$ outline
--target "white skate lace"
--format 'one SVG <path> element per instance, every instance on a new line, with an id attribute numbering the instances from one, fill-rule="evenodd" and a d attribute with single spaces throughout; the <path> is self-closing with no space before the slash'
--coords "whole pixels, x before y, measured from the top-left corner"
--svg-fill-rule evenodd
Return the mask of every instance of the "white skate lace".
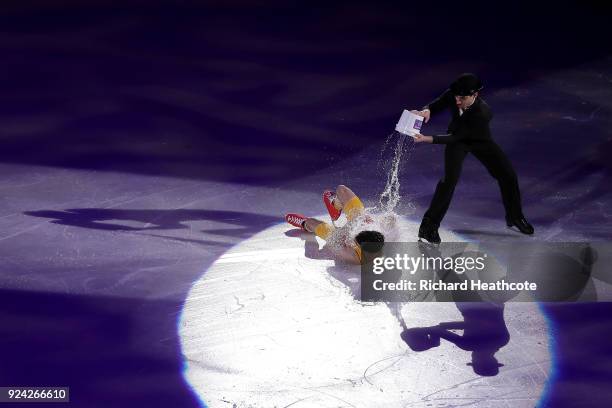
<path id="1" fill-rule="evenodd" d="M 287 219 L 289 223 L 301 225 L 301 224 L 304 220 L 301 218 L 291 215 L 292 216 L 288 216 Z"/>

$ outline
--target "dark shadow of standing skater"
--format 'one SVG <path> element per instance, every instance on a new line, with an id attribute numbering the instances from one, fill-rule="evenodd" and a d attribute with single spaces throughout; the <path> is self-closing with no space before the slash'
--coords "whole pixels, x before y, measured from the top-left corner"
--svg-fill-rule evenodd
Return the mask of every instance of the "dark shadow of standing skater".
<path id="1" fill-rule="evenodd" d="M 463 321 L 445 322 L 429 327 L 405 328 L 401 335 L 402 340 L 414 351 L 424 351 L 440 345 L 440 339 L 444 339 L 467 351 L 471 351 L 472 362 L 467 364 L 472 366 L 475 373 L 482 376 L 496 376 L 499 372 L 499 367 L 504 366 L 497 361 L 495 354 L 509 342 L 510 336 L 504 318 L 504 304 L 483 301 L 476 291 L 458 291 L 453 294 L 453 299 L 457 308 L 463 317 Z M 463 275 L 447 270 L 438 270 L 437 273 L 440 280 L 447 282 L 461 282 Z M 427 257 L 437 257 L 441 256 L 439 249 L 433 245 L 424 244 L 419 246 Z M 452 330 L 463 330 L 463 335 L 457 334 Z M 449 300 L 445 298 L 440 300 Z"/>
<path id="2" fill-rule="evenodd" d="M 476 374 L 484 376 L 496 376 L 499 372 L 499 367 L 504 366 L 497 361 L 495 354 L 509 342 L 510 337 L 504 319 L 504 304 L 482 303 L 455 303 L 463 317 L 464 321 L 444 322 L 432 327 L 422 327 L 403 330 L 401 337 L 413 351 L 424 351 L 440 345 L 440 339 L 444 339 L 467 351 L 472 351 L 472 362 L 468 363 L 473 369 Z M 453 332 L 452 330 L 464 330 L 462 335 Z"/>

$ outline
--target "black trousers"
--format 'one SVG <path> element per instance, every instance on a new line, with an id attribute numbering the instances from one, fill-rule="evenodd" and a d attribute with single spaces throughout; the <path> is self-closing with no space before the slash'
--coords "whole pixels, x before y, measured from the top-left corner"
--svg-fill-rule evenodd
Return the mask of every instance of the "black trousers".
<path id="1" fill-rule="evenodd" d="M 451 202 L 455 187 L 459 179 L 464 159 L 468 153 L 472 153 L 486 168 L 493 178 L 498 182 L 507 217 L 513 218 L 522 216 L 521 200 L 517 176 L 509 160 L 499 146 L 494 141 L 486 141 L 467 144 L 463 143 L 455 143 L 447 144 L 445 150 L 445 165 L 444 176 L 438 183 L 430 205 L 424 216 L 429 218 L 435 225 L 439 225 L 446 213 Z"/>

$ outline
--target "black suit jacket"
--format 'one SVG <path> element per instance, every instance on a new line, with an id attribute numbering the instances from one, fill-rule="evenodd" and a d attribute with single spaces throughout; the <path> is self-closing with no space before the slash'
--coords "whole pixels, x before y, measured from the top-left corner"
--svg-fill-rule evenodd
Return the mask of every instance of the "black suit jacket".
<path id="1" fill-rule="evenodd" d="M 456 106 L 455 99 L 449 88 L 441 95 L 433 101 L 424 107 L 424 109 L 429 109 L 432 116 L 446 109 L 451 109 L 452 119 L 448 126 L 448 134 L 433 136 L 433 144 L 444 144 L 460 142 L 467 142 L 465 143 L 491 140 L 491 136 L 489 123 L 493 116 L 489 106 L 480 96 L 476 98 L 475 102 L 460 116 L 458 107 Z"/>

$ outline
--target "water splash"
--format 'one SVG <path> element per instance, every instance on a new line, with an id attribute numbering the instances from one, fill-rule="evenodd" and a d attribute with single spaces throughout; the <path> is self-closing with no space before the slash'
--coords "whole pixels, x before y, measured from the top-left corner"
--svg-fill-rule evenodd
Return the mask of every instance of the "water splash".
<path id="1" fill-rule="evenodd" d="M 350 222 L 339 225 L 333 224 L 337 227 L 327 241 L 327 246 L 332 249 L 342 249 L 351 242 L 358 233 L 365 230 L 374 230 L 383 233 L 385 240 L 389 242 L 400 239 L 400 233 L 399 229 L 400 217 L 394 211 L 401 200 L 399 175 L 402 165 L 410 156 L 415 144 L 407 141 L 408 136 L 394 131 L 386 139 L 382 146 L 379 161 L 379 165 L 382 171 L 388 176 L 385 187 L 379 198 L 378 206 L 365 208 L 365 214 Z M 415 210 L 415 205 L 410 202 L 402 203 L 402 207 L 406 207 L 410 210 Z M 388 154 L 390 148 L 393 148 L 393 159 L 385 159 Z M 397 137 L 397 143 L 391 143 Z"/>
<path id="2" fill-rule="evenodd" d="M 413 143 L 406 143 L 408 136 L 394 131 L 387 139 L 383 145 L 381 152 L 381 158 L 390 142 L 393 137 L 397 136 L 398 140 L 394 150 L 394 158 L 387 164 L 390 164 L 387 175 L 387 181 L 384 189 L 379 198 L 379 203 L 376 210 L 386 213 L 393 213 L 401 198 L 400 191 L 400 187 L 399 174 L 402 162 L 402 158 L 406 145 L 408 145 L 408 149 L 407 154 L 409 155 L 415 144 Z M 413 206 L 410 202 L 408 205 Z"/>

